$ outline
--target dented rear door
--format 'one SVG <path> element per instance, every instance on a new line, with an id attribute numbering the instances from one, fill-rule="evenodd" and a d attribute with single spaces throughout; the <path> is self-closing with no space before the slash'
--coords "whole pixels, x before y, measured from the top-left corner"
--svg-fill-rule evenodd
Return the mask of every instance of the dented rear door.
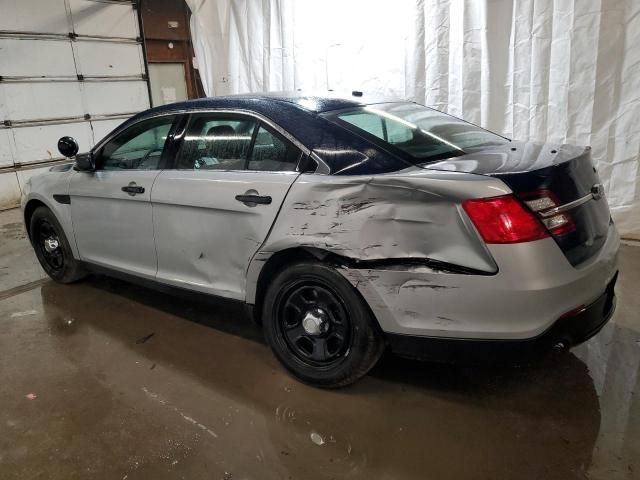
<path id="1" fill-rule="evenodd" d="M 235 299 L 244 299 L 245 283 L 245 274 L 250 260 L 265 239 L 289 188 L 297 176 L 296 172 L 268 172 L 264 173 L 241 171 L 200 172 L 196 171 L 163 171 L 155 182 L 152 199 L 155 237 L 158 258 L 157 279 L 165 283 Z M 269 203 L 256 203 L 249 200 L 268 201 L 253 197 L 269 198 Z"/>
<path id="2" fill-rule="evenodd" d="M 255 119 L 232 115 L 197 114 L 191 119 L 174 168 L 163 171 L 156 180 L 152 193 L 154 234 L 158 260 L 157 281 L 232 299 L 244 300 L 246 273 L 250 260 L 266 238 L 291 185 L 299 175 L 296 168 L 302 152 Z"/>

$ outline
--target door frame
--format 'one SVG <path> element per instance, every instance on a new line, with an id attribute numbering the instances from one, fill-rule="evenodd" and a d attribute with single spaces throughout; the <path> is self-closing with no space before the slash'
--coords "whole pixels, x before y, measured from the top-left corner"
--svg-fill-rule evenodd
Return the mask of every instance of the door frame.
<path id="1" fill-rule="evenodd" d="M 169 163 L 165 165 L 164 171 L 160 173 L 159 177 L 172 171 L 179 172 L 194 173 L 198 170 L 189 169 L 185 170 L 175 169 L 184 145 L 183 140 L 193 115 L 207 115 L 224 117 L 229 116 L 254 120 L 255 124 L 245 159 L 244 168 L 236 169 L 204 171 L 222 176 L 234 175 L 247 176 L 261 175 L 267 177 L 272 175 L 281 176 L 282 172 L 278 171 L 259 171 L 246 169 L 248 162 L 251 157 L 258 131 L 262 127 L 274 135 L 293 145 L 300 153 L 295 169 L 286 173 L 291 174 L 294 178 L 287 188 L 262 241 L 264 242 L 268 236 L 291 186 L 301 173 L 301 168 L 310 156 L 310 150 L 284 129 L 267 118 L 255 112 L 242 109 L 224 109 L 208 108 L 189 110 L 185 111 L 179 127 L 173 134 L 170 145 L 171 153 Z M 158 259 L 158 269 L 155 277 L 158 282 L 232 299 L 241 300 L 240 297 L 222 295 L 222 290 L 216 292 L 214 287 L 203 287 L 204 284 L 192 283 L 187 286 L 186 280 L 177 280 L 178 276 L 173 276 L 171 281 L 163 277 L 164 273 L 161 267 L 161 256 L 158 244 L 159 237 L 154 234 Z M 255 255 L 259 252 L 260 245 L 255 252 L 251 253 L 244 270 L 244 281 L 248 280 L 246 276 Z M 237 293 L 246 299 L 246 282 Z M 160 204 L 167 203 L 152 196 L 151 204 Z M 158 226 L 154 225 L 154 233 Z"/>
<path id="2" fill-rule="evenodd" d="M 141 119 L 128 125 L 124 128 L 118 128 L 113 131 L 98 144 L 91 149 L 91 155 L 93 156 L 96 167 L 94 171 L 89 173 L 95 173 L 103 170 L 102 160 L 101 156 L 103 147 L 111 141 L 128 130 L 139 124 L 149 120 L 166 116 L 173 116 L 175 117 L 170 128 L 162 151 L 157 170 L 161 171 L 173 164 L 169 156 L 173 151 L 175 137 L 177 132 L 186 125 L 184 121 L 188 116 L 178 111 L 164 112 L 160 115 L 149 116 Z"/>
<path id="3" fill-rule="evenodd" d="M 183 117 L 174 124 L 175 129 L 170 132 L 170 136 L 167 141 L 171 143 L 172 160 L 168 158 L 168 162 L 164 165 L 164 169 L 174 169 L 176 164 L 177 156 L 181 148 L 184 135 L 193 114 L 226 114 L 244 116 L 250 117 L 257 120 L 256 125 L 247 155 L 250 156 L 254 145 L 255 135 L 262 124 L 291 143 L 302 152 L 295 171 L 300 173 L 300 168 L 303 163 L 305 158 L 312 156 L 318 167 L 317 173 L 324 173 L 324 169 L 321 169 L 321 164 L 306 146 L 295 137 L 279 125 L 262 115 L 252 111 L 243 109 L 232 109 L 226 108 L 222 109 L 208 108 L 202 109 L 192 109 L 181 111 Z M 166 115 L 171 114 L 171 112 L 162 112 L 158 115 Z M 251 170 L 242 169 L 233 171 L 246 171 L 250 172 Z"/>

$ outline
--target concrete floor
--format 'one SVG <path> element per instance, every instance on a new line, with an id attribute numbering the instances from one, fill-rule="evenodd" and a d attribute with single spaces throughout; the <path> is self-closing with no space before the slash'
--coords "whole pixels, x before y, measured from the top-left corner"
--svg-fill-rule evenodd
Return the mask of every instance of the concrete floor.
<path id="1" fill-rule="evenodd" d="M 119 281 L 98 277 L 68 287 L 46 280 L 25 237 L 18 210 L 0 212 L 0 478 L 5 479 L 160 479 L 167 478 L 248 479 L 426 479 L 533 479 L 623 479 L 640 478 L 640 294 L 640 247 L 622 246 L 618 309 L 612 322 L 595 339 L 567 354 L 557 355 L 529 368 L 489 368 L 440 366 L 385 357 L 372 373 L 353 387 L 337 391 L 323 391 L 300 384 L 285 373 L 264 344 L 259 329 L 242 318 L 238 305 L 174 297 Z"/>

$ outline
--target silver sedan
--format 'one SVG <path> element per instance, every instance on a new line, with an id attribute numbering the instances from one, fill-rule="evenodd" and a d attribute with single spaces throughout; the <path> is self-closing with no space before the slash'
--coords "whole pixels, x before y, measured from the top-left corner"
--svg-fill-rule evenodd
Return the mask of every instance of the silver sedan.
<path id="1" fill-rule="evenodd" d="M 30 179 L 23 197 L 24 218 L 33 247 L 44 269 L 55 280 L 69 284 L 96 270 L 243 302 L 254 319 L 263 326 L 266 339 L 283 365 L 303 381 L 326 387 L 346 386 L 369 372 L 386 348 L 401 355 L 439 360 L 493 358 L 500 352 L 529 355 L 556 346 L 568 348 L 599 332 L 615 308 L 616 260 L 619 242 L 588 148 L 512 141 L 454 117 L 411 102 L 374 102 L 356 92 L 348 98 L 282 94 L 207 98 L 158 107 L 136 115 L 107 136 L 88 153 L 78 154 L 78 146 L 70 136 L 59 139 L 60 152 L 76 161 Z"/>

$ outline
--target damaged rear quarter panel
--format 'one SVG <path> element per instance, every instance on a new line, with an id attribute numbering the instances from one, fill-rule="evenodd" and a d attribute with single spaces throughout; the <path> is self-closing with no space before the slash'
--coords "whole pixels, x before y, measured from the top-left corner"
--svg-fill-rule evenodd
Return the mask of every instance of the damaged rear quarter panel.
<path id="1" fill-rule="evenodd" d="M 495 272 L 496 266 L 486 247 L 479 239 L 473 227 L 461 212 L 459 203 L 468 198 L 486 197 L 511 193 L 500 180 L 469 174 L 450 172 L 433 172 L 418 168 L 411 168 L 399 172 L 372 176 L 332 176 L 308 174 L 300 176 L 293 185 L 269 236 L 262 248 L 261 252 L 275 252 L 294 247 L 314 247 L 355 260 L 408 259 L 431 259 L 485 272 Z"/>

